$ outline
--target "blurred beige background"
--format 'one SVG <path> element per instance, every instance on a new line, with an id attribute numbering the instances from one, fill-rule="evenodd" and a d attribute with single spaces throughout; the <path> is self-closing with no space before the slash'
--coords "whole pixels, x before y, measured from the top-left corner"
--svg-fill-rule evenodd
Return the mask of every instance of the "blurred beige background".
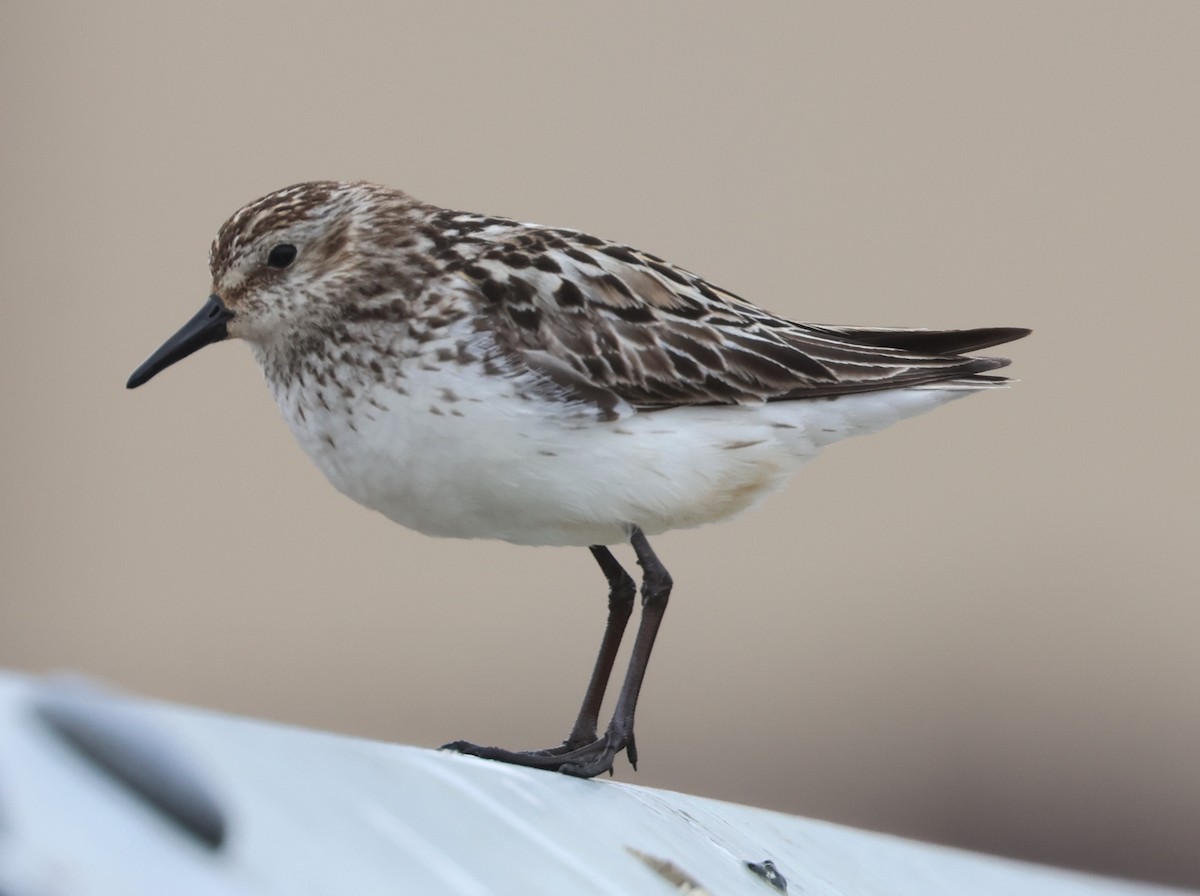
<path id="1" fill-rule="evenodd" d="M 208 292 L 207 246 L 217 226 L 241 204 L 281 185 L 312 178 L 377 179 L 444 205 L 581 228 L 657 252 L 780 313 L 816 322 L 945 327 L 1024 324 L 1038 332 L 1010 349 L 1018 384 L 831 450 L 767 506 L 726 526 L 670 534 L 655 541 L 678 584 L 640 708 L 641 772 L 620 767 L 619 778 L 976 848 L 1114 873 L 1200 885 L 1200 575 L 1196 570 L 1198 401 L 1190 377 L 1200 314 L 1200 4 L 1088 2 L 714 5 L 399 4 L 308 5 L 6 4 L 0 14 L 0 259 L 3 265 L 0 665 L 33 672 L 72 668 L 143 694 L 336 731 L 432 746 L 457 738 L 537 748 L 562 738 L 574 714 L 604 622 L 604 584 L 586 551 L 428 540 L 339 497 L 291 441 L 244 345 L 213 346 L 133 394 L 123 388 L 128 372 L 199 307 Z"/>

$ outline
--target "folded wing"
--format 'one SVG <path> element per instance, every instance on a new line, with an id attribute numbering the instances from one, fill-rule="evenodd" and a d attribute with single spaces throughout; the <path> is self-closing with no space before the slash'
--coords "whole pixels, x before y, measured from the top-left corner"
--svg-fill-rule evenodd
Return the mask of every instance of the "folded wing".
<path id="1" fill-rule="evenodd" d="M 480 255 L 461 269 L 494 326 L 502 350 L 527 364 L 578 398 L 601 404 L 599 396 L 608 395 L 608 405 L 652 409 L 685 405 L 744 404 L 812 398 L 923 385 L 945 380 L 963 381 L 1008 364 L 1005 358 L 965 357 L 963 353 L 1020 338 L 1030 332 L 1024 329 L 922 330 L 807 325 L 779 317 L 652 255 L 577 232 L 520 225 L 511 238 Z M 981 386 L 998 378 L 979 376 Z"/>

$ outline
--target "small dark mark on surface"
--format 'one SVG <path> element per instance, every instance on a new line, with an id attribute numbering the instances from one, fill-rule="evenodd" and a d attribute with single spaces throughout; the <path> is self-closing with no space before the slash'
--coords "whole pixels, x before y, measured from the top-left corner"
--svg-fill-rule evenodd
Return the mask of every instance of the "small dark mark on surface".
<path id="1" fill-rule="evenodd" d="M 781 892 L 787 892 L 788 885 L 786 880 L 779 872 L 772 860 L 768 859 L 760 863 L 746 862 L 746 866 L 750 871 Z"/>

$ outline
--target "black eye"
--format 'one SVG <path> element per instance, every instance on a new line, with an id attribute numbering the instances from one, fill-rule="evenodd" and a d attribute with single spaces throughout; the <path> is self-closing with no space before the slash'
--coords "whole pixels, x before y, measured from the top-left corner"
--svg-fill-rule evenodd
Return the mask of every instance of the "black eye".
<path id="1" fill-rule="evenodd" d="M 276 245 L 271 249 L 267 259 L 267 264 L 273 268 L 282 269 L 287 267 L 293 262 L 297 255 L 297 249 L 294 245 L 284 243 Z"/>

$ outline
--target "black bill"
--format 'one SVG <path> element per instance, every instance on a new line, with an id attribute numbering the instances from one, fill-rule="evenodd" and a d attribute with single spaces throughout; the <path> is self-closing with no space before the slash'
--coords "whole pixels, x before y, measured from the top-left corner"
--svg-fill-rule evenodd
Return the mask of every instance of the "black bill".
<path id="1" fill-rule="evenodd" d="M 142 364 L 134 372 L 127 382 L 127 388 L 132 389 L 145 383 L 161 371 L 207 345 L 227 338 L 226 322 L 235 316 L 214 293 L 197 314 L 193 317 Z"/>

